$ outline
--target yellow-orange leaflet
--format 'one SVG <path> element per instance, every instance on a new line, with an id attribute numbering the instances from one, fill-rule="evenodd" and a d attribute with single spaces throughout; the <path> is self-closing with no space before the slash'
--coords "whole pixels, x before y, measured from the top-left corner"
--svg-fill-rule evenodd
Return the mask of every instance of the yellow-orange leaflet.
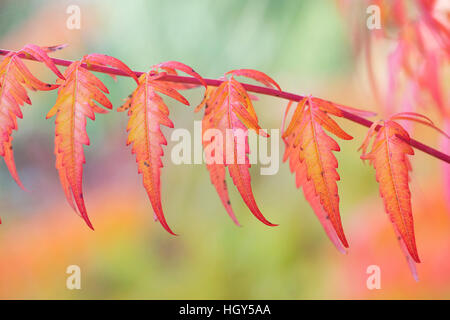
<path id="1" fill-rule="evenodd" d="M 332 151 L 340 151 L 339 145 L 330 137 L 326 134 L 323 128 L 341 138 L 347 140 L 353 138 L 343 131 L 329 115 L 342 116 L 342 112 L 336 105 L 321 99 L 310 97 L 306 97 L 299 102 L 288 127 L 283 134 L 283 139 L 286 145 L 284 160 L 290 159 L 291 171 L 296 172 L 297 187 L 302 186 L 306 197 L 325 229 L 329 237 L 341 252 L 348 244 L 343 229 L 340 216 L 337 182 L 340 178 L 337 172 L 338 163 Z"/>

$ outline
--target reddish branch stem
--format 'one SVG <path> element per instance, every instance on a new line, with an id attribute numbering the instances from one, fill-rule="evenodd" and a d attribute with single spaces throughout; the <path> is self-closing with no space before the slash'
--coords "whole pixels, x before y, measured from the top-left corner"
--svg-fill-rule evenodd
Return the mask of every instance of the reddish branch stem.
<path id="1" fill-rule="evenodd" d="M 294 101 L 298 101 L 303 100 L 304 96 L 265 87 L 242 83 L 245 89 L 252 92 L 281 98 Z M 418 141 L 413 138 L 408 141 L 411 146 L 428 154 L 447 163 L 450 163 L 450 156 L 444 153 Z M 165 75 L 157 79 L 160 80 L 167 81 L 190 84 L 201 84 L 197 79 L 193 77 L 169 75 Z M 120 76 L 130 76 L 125 73 L 117 69 L 113 68 L 95 65 L 89 65 L 84 64 L 83 67 L 93 71 Z M 343 117 L 349 120 L 369 128 L 374 123 L 367 119 L 349 112 L 342 109 Z M 68 67 L 73 61 L 55 58 L 51 58 L 56 65 Z M 224 81 L 213 79 L 204 78 L 205 82 L 210 86 L 218 86 Z M 12 51 L 10 50 L 0 49 L 0 55 L 6 55 Z M 138 78 L 143 72 L 134 71 Z M 22 58 L 33 60 L 33 58 L 22 56 Z"/>

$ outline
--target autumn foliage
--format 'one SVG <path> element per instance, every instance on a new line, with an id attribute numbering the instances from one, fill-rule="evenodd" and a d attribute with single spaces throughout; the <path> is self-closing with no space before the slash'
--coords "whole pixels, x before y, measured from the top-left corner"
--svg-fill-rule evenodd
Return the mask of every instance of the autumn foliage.
<path id="1" fill-rule="evenodd" d="M 155 65 L 147 72 L 135 72 L 118 59 L 103 54 L 88 54 L 78 61 L 67 62 L 65 72 L 61 73 L 55 65 L 62 63 L 50 58 L 47 54 L 61 47 L 40 47 L 30 44 L 18 51 L 7 53 L 0 64 L 0 152 L 14 180 L 23 188 L 16 169 L 12 146 L 13 130 L 17 130 L 17 118 L 22 118 L 22 106 L 32 103 L 26 90 L 41 91 L 58 90 L 57 100 L 46 116 L 55 119 L 55 147 L 56 167 L 68 203 L 84 220 L 89 227 L 93 229 L 86 209 L 83 191 L 84 146 L 89 145 L 89 138 L 86 131 L 87 118 L 95 120 L 95 113 L 105 113 L 114 106 L 107 97 L 108 89 L 94 74 L 92 70 L 130 77 L 136 82 L 136 87 L 117 111 L 126 111 L 128 118 L 128 144 L 136 158 L 137 168 L 153 209 L 155 219 L 170 233 L 174 234 L 165 217 L 161 200 L 161 171 L 163 164 L 164 147 L 167 143 L 160 126 L 174 128 L 169 116 L 169 108 L 162 97 L 166 96 L 189 107 L 189 102 L 179 91 L 204 86 L 205 96 L 194 111 L 204 110 L 202 128 L 204 133 L 214 130 L 227 137 L 228 132 L 239 133 L 222 142 L 213 135 L 205 135 L 202 141 L 211 182 L 231 219 L 239 226 L 230 201 L 226 179 L 227 172 L 249 210 L 258 220 L 269 226 L 278 226 L 266 219 L 258 206 L 251 185 L 248 133 L 250 129 L 268 139 L 268 134 L 262 129 L 253 104 L 257 97 L 249 93 L 249 87 L 259 93 L 270 93 L 290 100 L 284 116 L 281 130 L 285 148 L 284 161 L 288 162 L 298 188 L 302 188 L 304 196 L 311 206 L 329 238 L 340 252 L 346 252 L 349 247 L 341 218 L 338 182 L 341 178 L 338 172 L 338 161 L 333 153 L 341 150 L 333 135 L 340 140 L 350 140 L 354 138 L 337 124 L 334 118 L 362 119 L 371 125 L 361 147 L 361 159 L 373 165 L 383 203 L 401 247 L 415 276 L 415 264 L 420 262 L 414 234 L 413 211 L 409 186 L 409 176 L 412 169 L 409 158 L 414 154 L 411 137 L 399 121 L 407 120 L 432 127 L 448 138 L 429 118 L 412 111 L 404 111 L 373 123 L 367 120 L 373 113 L 348 107 L 312 96 L 301 96 L 292 100 L 293 94 L 285 93 L 272 78 L 260 71 L 245 69 L 231 70 L 219 79 L 205 79 L 190 67 L 180 62 L 170 61 Z M 448 29 L 433 20 L 427 20 L 411 29 L 399 18 L 399 45 L 391 58 L 391 83 L 387 92 L 388 97 L 392 92 L 395 72 L 402 69 L 409 75 L 410 86 L 416 90 L 427 78 L 426 88 L 441 112 L 445 115 L 443 99 L 435 74 L 437 60 L 449 56 Z M 406 34 L 418 37 L 420 28 L 428 27 L 434 23 L 438 42 L 448 55 L 443 57 L 430 53 L 423 42 L 416 53 L 426 57 L 418 76 L 414 76 L 408 55 L 414 51 Z M 55 83 L 47 84 L 34 77 L 23 61 L 24 58 L 42 62 L 57 76 Z M 252 86 L 238 80 L 243 78 L 258 82 L 263 86 Z M 421 13 L 425 16 L 430 8 L 423 5 Z M 402 16 L 402 7 L 396 6 L 396 15 Z M 179 71 L 190 77 L 179 77 Z"/>

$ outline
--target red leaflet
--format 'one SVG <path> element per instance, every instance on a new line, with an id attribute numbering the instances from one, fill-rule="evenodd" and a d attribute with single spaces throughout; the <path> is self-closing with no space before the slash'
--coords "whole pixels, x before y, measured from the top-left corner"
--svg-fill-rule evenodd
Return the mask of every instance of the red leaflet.
<path id="1" fill-rule="evenodd" d="M 47 91 L 55 89 L 59 85 L 53 85 L 42 82 L 33 76 L 19 56 L 24 55 L 38 61 L 44 62 L 47 67 L 55 73 L 58 77 L 63 78 L 62 74 L 58 70 L 51 59 L 47 56 L 47 52 L 57 49 L 57 47 L 45 48 L 41 48 L 33 44 L 29 44 L 17 52 L 11 52 L 4 58 L 0 64 L 0 156 L 2 156 L 12 176 L 19 186 L 24 188 L 18 176 L 14 160 L 14 156 L 12 146 L 13 137 L 12 136 L 12 131 L 17 129 L 17 117 L 22 119 L 22 113 L 20 108 L 26 103 L 31 105 L 31 101 L 27 94 L 26 89 Z"/>
<path id="2" fill-rule="evenodd" d="M 208 169 L 210 173 L 211 181 L 215 187 L 228 213 L 235 223 L 238 223 L 230 204 L 225 178 L 225 167 L 228 167 L 229 174 L 247 206 L 255 217 L 267 225 L 274 226 L 261 213 L 254 198 L 251 186 L 251 179 L 249 171 L 250 165 L 248 157 L 249 150 L 248 139 L 248 129 L 252 129 L 262 136 L 268 136 L 260 127 L 250 97 L 242 85 L 234 79 L 234 76 L 244 76 L 260 82 L 268 87 L 280 88 L 276 82 L 263 73 L 255 70 L 242 69 L 230 71 L 225 75 L 231 75 L 230 79 L 225 79 L 219 87 L 208 91 L 203 102 L 196 110 L 198 110 L 205 104 L 205 114 L 202 122 L 203 132 L 203 141 Z"/>
<path id="3" fill-rule="evenodd" d="M 59 173 L 60 180 L 68 202 L 75 209 L 74 200 L 80 214 L 90 228 L 94 229 L 86 212 L 82 188 L 83 166 L 85 161 L 83 145 L 89 145 L 89 138 L 86 131 L 86 117 L 95 120 L 95 113 L 106 113 L 107 111 L 96 104 L 97 103 L 111 110 L 112 105 L 104 93 L 110 93 L 102 82 L 81 64 L 109 65 L 119 69 L 137 80 L 133 72 L 122 62 L 114 58 L 98 54 L 85 55 L 82 60 L 73 62 L 65 71 L 64 75 L 65 79 L 57 81 L 60 86 L 56 103 L 47 115 L 47 119 L 56 115 L 55 122 L 55 144 L 56 166 Z"/>
<path id="4" fill-rule="evenodd" d="M 340 150 L 338 144 L 325 133 L 324 129 L 345 140 L 349 140 L 353 138 L 343 131 L 329 115 L 342 116 L 341 110 L 333 103 L 313 97 L 306 97 L 299 102 L 288 127 L 282 136 L 286 146 L 286 150 L 283 161 L 289 160 L 291 172 L 295 172 L 297 187 L 303 187 L 304 194 L 320 221 L 330 239 L 340 251 L 344 251 L 344 247 L 349 247 L 342 227 L 339 209 L 339 199 L 337 182 L 340 178 L 336 170 L 338 163 L 332 152 Z M 289 110 L 287 108 L 285 118 Z"/>
<path id="5" fill-rule="evenodd" d="M 125 103 L 118 111 L 123 111 L 128 110 L 129 119 L 127 130 L 129 133 L 127 144 L 133 144 L 131 153 L 136 154 L 136 161 L 138 165 L 138 173 L 143 175 L 143 183 L 146 190 L 155 214 L 155 217 L 168 232 L 175 235 L 168 225 L 164 216 L 161 201 L 161 195 L 160 172 L 163 165 L 161 159 L 164 153 L 162 147 L 168 143 L 161 131 L 160 126 L 162 125 L 173 128 L 173 124 L 169 117 L 169 110 L 159 94 L 160 93 L 164 94 L 188 106 L 189 102 L 169 83 L 156 80 L 165 73 L 157 71 L 161 69 L 172 74 L 176 74 L 176 69 L 195 77 L 206 87 L 203 78 L 199 75 L 191 68 L 179 62 L 170 61 L 154 66 L 150 72 L 142 74 L 138 81 L 138 86 Z"/>

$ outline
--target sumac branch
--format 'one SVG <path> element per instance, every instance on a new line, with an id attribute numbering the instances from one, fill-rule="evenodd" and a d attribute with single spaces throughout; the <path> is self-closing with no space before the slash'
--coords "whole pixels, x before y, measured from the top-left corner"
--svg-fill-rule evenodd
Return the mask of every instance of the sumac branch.
<path id="1" fill-rule="evenodd" d="M 161 175 L 163 147 L 167 142 L 160 129 L 161 125 L 174 128 L 169 116 L 169 110 L 161 95 L 165 95 L 186 105 L 191 105 L 178 90 L 201 86 L 206 89 L 204 99 L 195 110 L 199 111 L 204 107 L 203 129 L 214 129 L 224 133 L 228 130 L 244 132 L 244 140 L 235 139 L 210 154 L 207 166 L 212 183 L 231 218 L 238 224 L 230 203 L 225 178 L 227 168 L 233 182 L 249 209 L 257 219 L 269 226 L 277 226 L 265 218 L 258 207 L 252 191 L 248 155 L 249 149 L 247 131 L 252 130 L 264 137 L 268 136 L 260 127 L 253 103 L 254 98 L 249 92 L 273 96 L 289 100 L 281 128 L 286 148 L 284 161 L 289 160 L 291 171 L 295 173 L 296 185 L 303 188 L 304 194 L 323 226 L 330 239 L 341 252 L 345 252 L 348 246 L 340 216 L 337 182 L 340 178 L 337 171 L 338 163 L 332 152 L 340 150 L 339 145 L 326 132 L 345 140 L 354 139 L 335 122 L 334 117 L 341 117 L 370 128 L 362 147 L 362 160 L 369 160 L 376 170 L 376 178 L 380 185 L 380 193 L 412 272 L 416 275 L 415 264 L 420 262 L 416 247 L 408 175 L 411 168 L 408 157 L 414 154 L 413 147 L 450 164 L 450 156 L 409 137 L 407 131 L 395 120 L 410 120 L 426 125 L 440 131 L 428 117 L 412 112 L 399 113 L 383 121 L 373 122 L 365 118 L 375 113 L 356 109 L 315 97 L 284 92 L 274 80 L 260 71 L 245 69 L 231 70 L 219 79 L 205 79 L 190 67 L 180 62 L 171 61 L 155 65 L 147 72 L 135 72 L 117 58 L 99 54 L 90 54 L 77 61 L 50 58 L 46 54 L 62 47 L 41 47 L 29 45 L 18 51 L 0 50 L 0 54 L 5 56 L 0 64 L 0 153 L 17 183 L 22 186 L 15 167 L 12 146 L 12 131 L 17 129 L 17 118 L 22 118 L 21 106 L 32 103 L 26 89 L 47 91 L 58 89 L 58 98 L 46 118 L 55 117 L 55 144 L 56 166 L 67 200 L 73 209 L 79 213 L 89 227 L 93 228 L 87 214 L 82 187 L 84 156 L 83 147 L 90 144 L 86 129 L 86 117 L 95 120 L 95 113 L 105 113 L 114 107 L 106 96 L 110 91 L 91 71 L 134 78 L 137 86 L 118 110 L 128 112 L 128 142 L 132 147 L 143 182 L 154 211 L 155 217 L 169 233 L 174 234 L 165 218 L 161 202 Z M 58 77 L 54 84 L 43 83 L 30 73 L 22 58 L 42 62 Z M 294 102 L 298 103 L 288 125 L 284 128 L 289 110 Z M 259 86 L 237 81 L 243 76 L 263 84 Z M 217 141 L 212 138 L 202 141 L 205 151 Z M 238 148 L 244 148 L 243 162 L 237 162 Z M 67 67 L 63 75 L 58 69 L 57 65 Z M 233 155 L 232 161 L 228 161 L 229 150 Z M 180 76 L 177 72 L 183 72 L 189 76 Z M 370 150 L 369 143 L 374 140 Z"/>

